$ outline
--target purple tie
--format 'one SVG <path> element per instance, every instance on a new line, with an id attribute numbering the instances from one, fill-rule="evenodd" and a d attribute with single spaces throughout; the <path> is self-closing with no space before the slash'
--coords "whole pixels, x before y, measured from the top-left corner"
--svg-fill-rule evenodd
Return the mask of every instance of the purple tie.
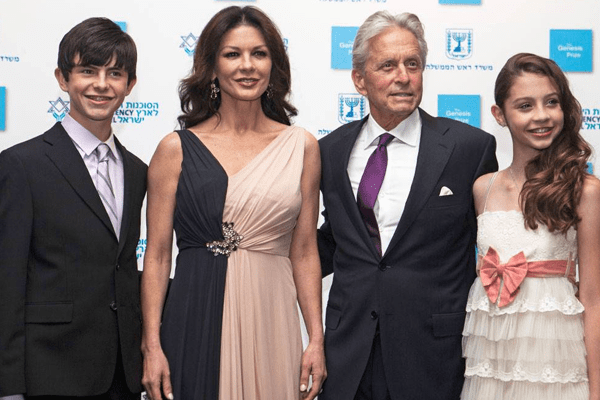
<path id="1" fill-rule="evenodd" d="M 382 185 L 386 171 L 388 159 L 386 147 L 394 137 L 388 133 L 384 133 L 379 138 L 379 142 L 377 147 L 369 158 L 364 171 L 358 188 L 357 201 L 361 215 L 369 233 L 380 255 L 382 254 L 381 243 L 377 221 L 373 210 L 377 197 Z"/>

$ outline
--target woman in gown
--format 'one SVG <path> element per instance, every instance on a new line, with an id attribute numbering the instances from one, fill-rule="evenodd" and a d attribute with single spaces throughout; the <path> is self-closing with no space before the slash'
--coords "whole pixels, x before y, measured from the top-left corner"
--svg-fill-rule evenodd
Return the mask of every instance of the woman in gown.
<path id="1" fill-rule="evenodd" d="M 269 18 L 257 8 L 233 6 L 219 11 L 208 23 L 197 42 L 192 73 L 179 87 L 183 114 L 178 118 L 183 130 L 168 134 L 160 143 L 151 161 L 148 179 L 148 240 L 142 283 L 144 385 L 151 399 L 171 398 L 187 400 L 215 399 L 232 400 L 314 399 L 325 377 L 321 299 L 321 274 L 316 242 L 320 169 L 318 145 L 314 137 L 301 128 L 290 126 L 290 118 L 297 110 L 285 100 L 290 90 L 290 67 L 281 36 Z M 178 251 L 174 279 L 166 296 L 171 264 L 173 229 L 176 233 Z M 310 339 L 307 349 L 303 351 L 297 303 L 301 309 Z"/>
<path id="2" fill-rule="evenodd" d="M 478 277 L 470 290 L 463 339 L 463 354 L 466 359 L 466 378 L 461 398 L 493 400 L 583 400 L 600 399 L 600 181 L 586 172 L 586 162 L 592 150 L 579 134 L 582 119 L 580 106 L 570 91 L 566 77 L 553 61 L 535 55 L 522 53 L 509 59 L 496 80 L 493 114 L 500 126 L 508 126 L 513 141 L 513 160 L 508 169 L 479 177 L 473 188 L 478 221 Z M 579 293 L 574 283 L 578 263 Z"/>

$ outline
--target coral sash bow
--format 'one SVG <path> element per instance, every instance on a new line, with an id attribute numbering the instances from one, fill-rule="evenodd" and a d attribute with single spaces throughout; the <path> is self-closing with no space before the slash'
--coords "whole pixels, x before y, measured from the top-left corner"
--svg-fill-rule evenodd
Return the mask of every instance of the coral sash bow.
<path id="1" fill-rule="evenodd" d="M 500 300 L 497 306 L 502 307 L 508 305 L 515 299 L 519 291 L 519 287 L 526 276 L 528 272 L 528 263 L 523 252 L 521 252 L 510 258 L 506 264 L 500 264 L 498 253 L 491 246 L 482 261 L 480 272 L 480 277 L 489 299 L 495 304 L 499 296 Z M 504 283 L 501 291 L 501 283 L 503 279 Z"/>

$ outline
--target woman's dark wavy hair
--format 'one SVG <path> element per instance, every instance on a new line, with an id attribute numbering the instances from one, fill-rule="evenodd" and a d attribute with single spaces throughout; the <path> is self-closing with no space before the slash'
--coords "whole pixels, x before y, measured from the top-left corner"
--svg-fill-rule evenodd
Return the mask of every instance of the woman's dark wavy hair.
<path id="1" fill-rule="evenodd" d="M 551 232 L 555 231 L 566 233 L 570 227 L 576 226 L 580 219 L 577 213 L 577 207 L 580 200 L 587 169 L 586 163 L 591 154 L 591 149 L 579 133 L 582 123 L 582 113 L 580 104 L 570 90 L 567 78 L 554 61 L 530 53 L 519 53 L 509 59 L 498 75 L 495 86 L 495 102 L 502 109 L 516 78 L 526 73 L 546 76 L 557 86 L 560 106 L 564 114 L 564 128 L 548 148 L 532 159 L 525 167 L 526 181 L 521 191 L 519 200 L 524 216 L 526 226 L 535 230 L 539 223 L 546 225 Z"/>
<path id="2" fill-rule="evenodd" d="M 254 27 L 260 31 L 268 48 L 272 62 L 270 80 L 273 95 L 271 99 L 267 97 L 266 92 L 262 94 L 261 101 L 262 109 L 266 116 L 274 120 L 287 125 L 291 124 L 290 117 L 297 115 L 297 109 L 286 100 L 291 88 L 291 81 L 290 64 L 280 32 L 268 16 L 256 7 L 248 6 L 241 8 L 237 6 L 231 6 L 220 11 L 212 17 L 202 32 L 196 46 L 191 74 L 180 82 L 179 92 L 182 114 L 177 118 L 183 129 L 189 128 L 217 114 L 221 103 L 221 95 L 214 100 L 210 98 L 211 91 L 210 87 L 212 75 L 215 67 L 217 54 L 222 40 L 226 33 L 239 26 L 246 25 Z M 218 85 L 218 79 L 214 83 Z"/>

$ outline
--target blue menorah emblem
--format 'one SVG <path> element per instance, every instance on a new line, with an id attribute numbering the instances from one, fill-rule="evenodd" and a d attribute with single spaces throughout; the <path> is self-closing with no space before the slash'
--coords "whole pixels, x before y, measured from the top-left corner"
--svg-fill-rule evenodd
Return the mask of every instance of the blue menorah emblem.
<path id="1" fill-rule="evenodd" d="M 473 29 L 446 29 L 446 54 L 449 59 L 462 60 L 471 57 L 473 49 Z"/>
<path id="2" fill-rule="evenodd" d="M 366 115 L 365 108 L 366 102 L 364 96 L 357 93 L 347 94 L 349 93 L 338 94 L 338 120 L 343 124 L 362 119 Z"/>
<path id="3" fill-rule="evenodd" d="M 455 32 L 457 33 L 452 33 L 452 38 L 457 42 L 457 46 L 455 47 L 453 51 L 458 53 L 462 53 L 463 51 L 461 45 L 462 42 L 467 38 L 467 34 L 463 32 L 461 33 Z"/>
<path id="4" fill-rule="evenodd" d="M 343 99 L 345 103 L 349 108 L 350 106 L 350 110 L 346 113 L 346 117 L 349 118 L 353 119 L 355 114 L 354 113 L 354 107 L 355 107 L 359 104 L 360 100 L 359 98 L 351 97 Z"/>

